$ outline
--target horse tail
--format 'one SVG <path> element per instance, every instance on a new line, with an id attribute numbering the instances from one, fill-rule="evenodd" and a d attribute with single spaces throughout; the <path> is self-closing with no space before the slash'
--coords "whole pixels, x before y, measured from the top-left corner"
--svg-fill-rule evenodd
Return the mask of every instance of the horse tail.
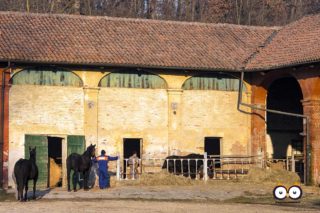
<path id="1" fill-rule="evenodd" d="M 14 172 L 15 169 L 13 169 L 12 174 L 12 179 L 16 188 L 15 193 L 15 197 L 18 201 L 18 185 L 16 176 Z"/>
<path id="2" fill-rule="evenodd" d="M 14 171 L 12 173 L 12 178 L 15 184 L 16 186 L 17 184 L 16 179 Z"/>

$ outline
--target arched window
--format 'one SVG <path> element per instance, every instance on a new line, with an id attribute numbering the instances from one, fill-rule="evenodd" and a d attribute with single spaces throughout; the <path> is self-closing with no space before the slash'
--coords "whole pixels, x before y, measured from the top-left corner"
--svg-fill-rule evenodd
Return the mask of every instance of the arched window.
<path id="1" fill-rule="evenodd" d="M 187 90 L 211 90 L 232 91 L 238 91 L 239 87 L 239 82 L 241 81 L 237 78 L 227 74 L 211 74 L 213 75 L 209 75 L 195 76 L 190 78 L 185 81 L 182 87 L 182 89 Z M 243 88 L 245 91 L 245 84 Z"/>
<path id="2" fill-rule="evenodd" d="M 75 74 L 73 72 L 64 70 L 60 68 L 50 67 L 35 67 L 31 68 L 25 69 L 17 73 L 12 77 L 11 82 L 14 85 L 38 85 L 59 86 L 68 86 L 79 87 L 83 86 L 82 80 Z"/>
<path id="3" fill-rule="evenodd" d="M 141 71 L 137 71 L 136 70 L 132 71 L 129 71 L 113 72 L 109 74 L 102 78 L 99 84 L 100 87 L 108 87 L 129 88 L 133 88 L 154 89 L 163 89 L 167 88 L 167 85 L 164 79 L 163 79 L 157 75 L 150 73 Z"/>

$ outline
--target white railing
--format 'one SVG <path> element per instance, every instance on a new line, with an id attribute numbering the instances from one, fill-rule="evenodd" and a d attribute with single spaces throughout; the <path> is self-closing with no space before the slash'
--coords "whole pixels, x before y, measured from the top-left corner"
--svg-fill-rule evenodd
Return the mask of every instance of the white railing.
<path id="1" fill-rule="evenodd" d="M 161 158 L 145 158 L 137 160 L 124 159 L 122 166 L 119 158 L 117 164 L 117 180 L 133 180 L 138 178 L 143 173 L 152 173 L 146 169 L 147 168 L 152 168 L 160 172 L 161 168 L 172 174 L 184 176 L 193 179 L 199 179 L 206 180 L 210 178 L 213 179 L 231 179 L 238 178 L 238 176 L 247 174 L 249 169 L 253 166 L 264 167 L 265 165 L 265 161 L 262 156 L 206 156 L 206 153 L 203 158 L 189 158 L 181 157 L 161 159 Z"/>

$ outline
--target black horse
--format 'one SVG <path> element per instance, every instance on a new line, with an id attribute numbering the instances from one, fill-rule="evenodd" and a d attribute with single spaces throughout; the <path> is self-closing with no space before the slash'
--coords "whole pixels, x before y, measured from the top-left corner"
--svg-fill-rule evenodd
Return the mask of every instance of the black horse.
<path id="1" fill-rule="evenodd" d="M 25 159 L 19 159 L 16 163 L 14 167 L 14 171 L 13 176 L 16 183 L 18 196 L 17 199 L 21 201 L 27 201 L 28 182 L 29 180 L 33 180 L 33 199 L 37 198 L 36 197 L 35 194 L 36 188 L 36 184 L 38 177 L 38 168 L 36 164 L 36 147 L 32 150 L 30 146 L 29 148 L 29 152 L 30 156 L 29 160 Z M 23 199 L 23 196 L 23 188 L 25 188 L 25 195 Z"/>
<path id="2" fill-rule="evenodd" d="M 78 178 L 80 174 L 83 174 L 84 180 L 84 190 L 88 190 L 88 179 L 92 162 L 92 158 L 95 157 L 95 147 L 96 145 L 91 144 L 87 149 L 82 155 L 75 153 L 70 154 L 67 158 L 66 162 L 67 168 L 68 191 L 72 191 L 70 189 L 70 178 L 71 168 L 74 172 L 73 177 L 73 190 L 76 191 L 76 186 L 78 182 Z"/>

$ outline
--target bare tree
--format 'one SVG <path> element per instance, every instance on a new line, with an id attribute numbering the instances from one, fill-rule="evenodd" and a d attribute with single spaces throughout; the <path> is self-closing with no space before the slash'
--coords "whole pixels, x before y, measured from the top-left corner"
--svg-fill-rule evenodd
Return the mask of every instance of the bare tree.
<path id="1" fill-rule="evenodd" d="M 320 0 L 45 0 L 0 0 L 0 10 L 5 11 L 17 11 L 41 13 L 62 13 L 101 16 L 127 17 L 170 20 L 193 21 L 217 23 L 218 22 L 239 24 L 252 25 L 262 25 L 266 26 L 275 25 L 283 25 L 296 20 L 307 14 L 316 13 L 320 13 Z"/>

